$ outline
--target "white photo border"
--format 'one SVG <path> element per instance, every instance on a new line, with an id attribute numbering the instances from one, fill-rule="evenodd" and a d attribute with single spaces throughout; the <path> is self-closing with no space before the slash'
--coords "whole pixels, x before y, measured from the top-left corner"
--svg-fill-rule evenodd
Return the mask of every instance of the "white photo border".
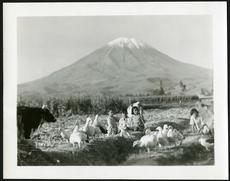
<path id="1" fill-rule="evenodd" d="M 3 133 L 4 139 L 3 154 L 3 178 L 52 179 L 132 179 L 224 179 L 228 178 L 228 109 L 227 74 L 227 2 L 132 2 L 120 3 L 115 3 L 3 3 L 3 59 L 4 93 L 3 98 L 4 102 L 3 107 Z M 215 164 L 212 166 L 17 166 L 17 143 L 16 112 L 17 90 L 17 17 L 22 16 L 93 16 L 96 15 L 152 15 L 211 15 L 213 18 L 213 52 L 214 86 L 214 109 L 215 131 Z"/>

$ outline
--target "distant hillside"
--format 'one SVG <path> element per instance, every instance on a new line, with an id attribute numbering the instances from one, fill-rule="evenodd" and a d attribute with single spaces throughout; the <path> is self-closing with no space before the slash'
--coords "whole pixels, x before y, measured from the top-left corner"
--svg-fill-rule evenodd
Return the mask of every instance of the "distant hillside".
<path id="1" fill-rule="evenodd" d="M 46 77 L 30 82 L 18 85 L 18 94 L 21 95 L 31 94 L 29 95 L 38 94 L 52 96 L 65 96 L 81 94 L 95 95 L 97 94 L 108 95 L 145 94 L 152 94 L 155 89 L 159 89 L 161 80 L 165 92 L 173 94 L 199 94 L 201 89 L 212 90 L 212 72 L 211 70 L 180 62 L 163 53 L 143 42 L 138 41 L 134 39 L 123 38 L 119 38 L 110 42 L 104 46 L 98 49 L 72 64 L 53 73 Z M 183 92 L 179 83 L 181 81 L 187 86 Z"/>

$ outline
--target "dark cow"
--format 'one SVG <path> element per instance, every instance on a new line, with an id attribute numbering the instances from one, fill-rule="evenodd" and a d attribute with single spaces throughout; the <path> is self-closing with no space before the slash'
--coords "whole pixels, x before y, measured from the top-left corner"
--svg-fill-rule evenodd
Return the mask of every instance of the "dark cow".
<path id="1" fill-rule="evenodd" d="M 47 108 L 40 108 L 32 107 L 21 106 L 17 107 L 17 121 L 18 133 L 18 137 L 19 139 L 24 138 L 29 139 L 30 137 L 31 131 L 34 131 L 39 127 L 45 122 L 55 122 L 56 120 L 55 118 L 50 112 Z"/>

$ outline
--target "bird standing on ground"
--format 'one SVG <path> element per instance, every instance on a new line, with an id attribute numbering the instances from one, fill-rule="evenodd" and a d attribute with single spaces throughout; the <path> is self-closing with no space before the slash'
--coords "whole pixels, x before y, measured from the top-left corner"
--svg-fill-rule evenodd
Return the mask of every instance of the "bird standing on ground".
<path id="1" fill-rule="evenodd" d="M 155 129 L 158 130 L 157 136 L 157 140 L 159 147 L 163 147 L 163 148 L 168 145 L 167 134 L 165 137 L 162 133 L 162 129 L 163 131 L 162 127 L 159 126 Z"/>
<path id="2" fill-rule="evenodd" d="M 142 137 L 140 138 L 142 139 L 133 142 L 133 147 L 137 147 L 136 146 L 140 148 L 146 148 L 149 154 L 151 148 L 152 148 L 156 147 L 158 142 L 157 141 L 157 136 L 155 135 L 149 134 L 151 135 L 145 135 Z"/>
<path id="3" fill-rule="evenodd" d="M 167 124 L 164 124 L 163 127 L 162 133 L 163 137 L 167 137 L 168 129 L 169 128 Z"/>
<path id="4" fill-rule="evenodd" d="M 168 140 L 169 144 L 176 146 L 178 142 L 181 144 L 183 139 L 184 139 L 184 137 L 182 133 L 181 133 L 176 129 L 171 126 L 169 126 L 169 129 L 167 135 Z"/>
<path id="5" fill-rule="evenodd" d="M 88 137 L 93 137 L 93 138 L 98 135 L 100 135 L 101 132 L 99 128 L 97 127 L 92 126 L 93 124 L 93 122 L 91 118 L 89 116 L 86 120 L 86 123 L 85 124 L 80 130 L 86 133 Z"/>
<path id="6" fill-rule="evenodd" d="M 207 151 L 211 149 L 212 147 L 213 149 L 214 143 L 214 138 L 212 137 L 201 137 L 200 139 L 199 137 L 199 142 Z"/>
<path id="7" fill-rule="evenodd" d="M 60 129 L 60 134 L 63 140 L 67 140 L 65 141 L 69 142 L 69 140 L 71 133 L 68 132 L 61 128 Z"/>
<path id="8" fill-rule="evenodd" d="M 87 136 L 85 132 L 79 130 L 79 125 L 76 125 L 71 135 L 70 136 L 69 141 L 73 146 L 74 147 L 75 147 L 75 143 L 77 143 L 79 148 L 81 148 L 84 143 L 86 142 L 87 138 Z"/>

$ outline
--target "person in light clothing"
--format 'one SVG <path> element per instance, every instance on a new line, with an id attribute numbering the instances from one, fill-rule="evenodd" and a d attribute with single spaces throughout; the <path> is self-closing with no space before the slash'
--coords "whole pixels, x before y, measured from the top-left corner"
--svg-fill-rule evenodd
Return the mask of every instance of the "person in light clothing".
<path id="1" fill-rule="evenodd" d="M 112 135 L 116 135 L 118 131 L 116 120 L 114 116 L 113 117 L 113 113 L 111 109 L 108 114 L 107 121 L 107 126 L 108 124 L 107 129 L 107 134 L 108 136 Z"/>
<path id="2" fill-rule="evenodd" d="M 130 135 L 127 130 L 127 121 L 128 121 L 126 117 L 126 112 L 124 112 L 126 111 L 122 112 L 122 116 L 120 120 L 119 121 L 118 131 L 121 137 L 122 136 L 126 137 L 130 136 Z"/>
<path id="3" fill-rule="evenodd" d="M 143 108 L 141 104 L 139 103 L 141 102 L 136 102 L 132 104 L 127 108 L 128 117 L 130 117 L 128 118 L 132 117 L 133 113 L 133 109 L 134 107 L 138 108 L 139 113 L 143 118 Z"/>

